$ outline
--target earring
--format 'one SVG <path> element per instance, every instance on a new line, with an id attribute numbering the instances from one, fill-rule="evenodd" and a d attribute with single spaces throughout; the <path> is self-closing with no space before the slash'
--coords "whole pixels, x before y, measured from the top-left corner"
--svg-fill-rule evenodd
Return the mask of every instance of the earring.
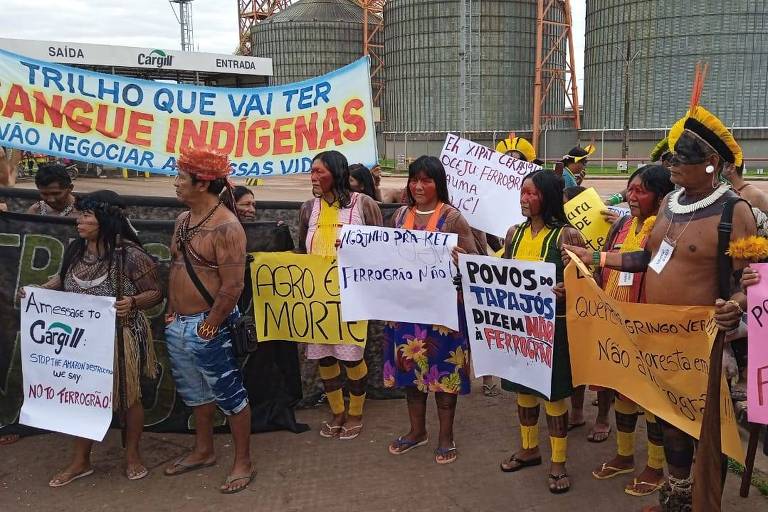
<path id="1" fill-rule="evenodd" d="M 711 164 L 707 166 L 705 170 L 707 172 L 705 173 L 711 174 L 713 173 L 715 169 L 713 165 L 712 166 Z"/>

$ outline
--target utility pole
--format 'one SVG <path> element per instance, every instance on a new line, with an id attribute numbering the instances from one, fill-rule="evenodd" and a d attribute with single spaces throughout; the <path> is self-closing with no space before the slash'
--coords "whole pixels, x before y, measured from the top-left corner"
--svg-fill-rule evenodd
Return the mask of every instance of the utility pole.
<path id="1" fill-rule="evenodd" d="M 181 50 L 187 52 L 194 51 L 194 37 L 193 32 L 191 0 L 170 0 L 171 3 L 175 3 L 179 5 L 179 13 L 177 17 L 180 26 L 181 38 Z"/>
<path id="2" fill-rule="evenodd" d="M 633 59 L 631 56 L 631 34 L 628 34 L 626 49 L 626 56 L 624 60 L 623 87 L 624 98 L 623 121 L 623 131 L 622 150 L 621 155 L 623 160 L 627 160 L 629 155 L 630 114 L 630 66 Z"/>

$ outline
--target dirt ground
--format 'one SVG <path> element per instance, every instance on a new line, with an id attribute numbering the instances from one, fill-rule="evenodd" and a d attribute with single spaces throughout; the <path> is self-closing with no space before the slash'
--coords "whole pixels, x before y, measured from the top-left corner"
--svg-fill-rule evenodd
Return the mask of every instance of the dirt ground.
<path id="1" fill-rule="evenodd" d="M 596 481 L 590 472 L 615 452 L 615 435 L 600 445 L 586 442 L 587 427 L 575 429 L 569 437 L 569 469 L 572 479 L 572 492 L 558 496 L 549 493 L 546 484 L 547 464 L 509 475 L 499 471 L 498 464 L 518 444 L 519 434 L 513 395 L 506 393 L 494 398 L 483 397 L 478 381 L 471 395 L 459 399 L 454 433 L 459 452 L 458 461 L 446 466 L 436 465 L 432 451 L 436 446 L 436 411 L 431 400 L 428 409 L 428 428 L 432 436 L 429 445 L 400 456 L 391 456 L 385 448 L 391 440 L 407 431 L 406 405 L 403 400 L 367 401 L 365 428 L 359 439 L 351 441 L 327 440 L 318 436 L 318 429 L 327 412 L 325 407 L 297 412 L 300 420 L 310 424 L 311 430 L 302 434 L 283 432 L 253 435 L 251 439 L 252 456 L 259 475 L 247 490 L 230 497 L 216 492 L 232 461 L 232 447 L 228 435 L 216 435 L 218 466 L 173 477 L 162 476 L 162 467 L 183 454 L 192 441 L 190 434 L 144 434 L 144 458 L 152 473 L 142 481 L 130 482 L 124 477 L 118 431 L 110 431 L 104 443 L 96 446 L 93 458 L 95 474 L 59 489 L 48 488 L 47 480 L 68 461 L 70 447 L 64 435 L 52 434 L 27 438 L 0 449 L 0 510 L 7 512 L 29 510 L 62 511 L 158 511 L 162 510 L 275 512 L 322 511 L 351 511 L 385 512 L 407 510 L 425 512 L 518 510 L 523 511 L 634 511 L 656 499 L 626 496 L 622 488 L 632 477 L 628 474 L 608 481 Z M 749 499 L 738 497 L 739 478 L 729 474 L 724 499 L 724 511 L 768 511 L 768 500 L 752 488 Z M 644 421 L 639 421 L 637 460 L 644 463 Z M 542 455 L 548 460 L 550 449 L 542 416 L 541 425 Z M 597 408 L 587 405 L 587 416 L 591 421 Z"/>

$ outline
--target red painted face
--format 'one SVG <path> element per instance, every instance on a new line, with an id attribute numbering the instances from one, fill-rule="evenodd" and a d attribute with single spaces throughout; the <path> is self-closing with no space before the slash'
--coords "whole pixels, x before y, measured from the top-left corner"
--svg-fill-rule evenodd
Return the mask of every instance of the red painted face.
<path id="1" fill-rule="evenodd" d="M 323 162 L 319 159 L 313 161 L 311 168 L 310 174 L 313 196 L 319 197 L 333 189 L 333 174 Z"/>
<path id="2" fill-rule="evenodd" d="M 526 179 L 523 183 L 521 190 L 520 201 L 522 213 L 525 217 L 531 218 L 541 215 L 542 209 L 542 197 L 540 192 L 535 185 L 532 179 Z"/>
<path id="3" fill-rule="evenodd" d="M 408 184 L 409 190 L 417 205 L 430 205 L 435 201 L 437 197 L 435 181 L 423 172 L 418 172 L 409 180 Z"/>
<path id="4" fill-rule="evenodd" d="M 655 193 L 645 188 L 640 177 L 635 177 L 628 186 L 626 194 L 631 213 L 633 217 L 641 217 L 646 218 L 657 214 L 659 204 L 658 199 Z"/>

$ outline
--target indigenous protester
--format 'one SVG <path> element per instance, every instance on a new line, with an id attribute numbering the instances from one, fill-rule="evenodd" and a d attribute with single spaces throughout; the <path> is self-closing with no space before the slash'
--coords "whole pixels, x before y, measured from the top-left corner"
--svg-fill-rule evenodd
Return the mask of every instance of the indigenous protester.
<path id="1" fill-rule="evenodd" d="M 48 164 L 40 166 L 35 176 L 35 184 L 41 196 L 41 200 L 35 203 L 28 209 L 27 213 L 31 214 L 57 216 L 76 216 L 75 199 L 73 192 L 74 185 L 64 166 L 57 164 Z"/>
<path id="2" fill-rule="evenodd" d="M 456 461 L 457 452 L 453 434 L 453 426 L 458 394 L 466 394 L 470 392 L 469 347 L 462 304 L 458 304 L 460 331 L 454 331 L 443 326 L 399 322 L 389 323 L 386 330 L 384 379 L 387 386 L 405 388 L 410 425 L 410 431 L 389 444 L 389 452 L 394 455 L 400 455 L 429 442 L 426 427 L 426 411 L 428 392 L 434 392 L 440 427 L 438 447 L 435 451 L 435 461 L 439 464 L 447 464 Z M 476 255 L 477 249 L 470 226 L 457 209 L 450 204 L 445 168 L 436 157 L 422 156 L 409 165 L 408 188 L 408 205 L 398 209 L 392 217 L 392 227 L 458 234 L 458 251 Z"/>
<path id="3" fill-rule="evenodd" d="M 208 147 L 186 148 L 177 160 L 178 172 L 174 184 L 178 199 L 190 208 L 179 216 L 176 223 L 172 247 L 165 337 L 177 391 L 187 406 L 192 407 L 195 421 L 195 443 L 191 453 L 181 457 L 165 469 L 165 475 L 172 476 L 214 465 L 216 461 L 213 442 L 213 420 L 217 406 L 227 417 L 234 442 L 235 455 L 232 469 L 219 489 L 221 493 L 230 494 L 244 490 L 254 478 L 250 455 L 251 411 L 241 372 L 234 357 L 231 342 L 231 324 L 241 316 L 236 304 L 242 292 L 246 255 L 245 233 L 238 219 L 229 180 L 230 164 L 226 155 Z"/>
<path id="4" fill-rule="evenodd" d="M 339 151 L 320 152 L 313 160 L 310 173 L 314 198 L 304 203 L 299 211 L 299 252 L 335 258 L 340 226 L 344 224 L 373 225 L 379 226 L 383 223 L 380 209 L 373 198 L 350 190 L 349 168 L 347 160 Z M 364 347 L 345 344 L 309 344 L 306 348 L 306 359 L 319 362 L 319 372 L 333 417 L 328 421 L 324 422 L 320 431 L 321 437 L 348 440 L 358 437 L 363 427 L 363 409 L 366 396 L 367 365 L 364 360 Z M 349 411 L 346 410 L 343 394 L 339 360 L 345 364 L 349 394 Z"/>
<path id="5" fill-rule="evenodd" d="M 245 186 L 240 185 L 232 188 L 232 193 L 234 197 L 237 214 L 241 221 L 254 221 L 256 217 L 256 213 L 255 198 L 253 192 Z M 224 195 L 228 193 L 228 191 L 224 191 Z"/>
<path id="6" fill-rule="evenodd" d="M 568 154 L 562 158 L 562 163 L 564 167 L 562 176 L 565 188 L 576 186 L 581 184 L 586 174 L 585 170 L 588 162 L 588 158 L 596 149 L 594 145 L 589 145 L 584 148 L 577 146 L 571 149 Z"/>
<path id="7" fill-rule="evenodd" d="M 745 181 L 743 175 L 744 165 L 738 166 L 729 166 L 723 171 L 723 176 L 732 187 L 734 192 L 749 203 L 752 207 L 764 212 L 768 212 L 768 196 L 753 184 Z"/>
<path id="8" fill-rule="evenodd" d="M 634 252 L 592 252 L 582 248 L 565 246 L 586 263 L 624 272 L 645 272 L 644 281 L 645 302 L 652 304 L 666 304 L 715 306 L 715 319 L 720 330 L 726 332 L 738 326 L 747 299 L 740 291 L 733 293 L 735 283 L 722 284 L 719 277 L 731 278 L 731 269 L 719 267 L 718 227 L 726 203 L 734 204 L 730 240 L 742 239 L 756 234 L 756 223 L 749 206 L 718 179 L 727 165 L 741 165 L 742 150 L 724 124 L 716 117 L 698 105 L 698 94 L 694 93 L 688 113 L 671 128 L 669 135 L 669 145 L 673 152 L 671 163 L 671 181 L 681 187 L 665 199 L 643 250 Z M 669 476 L 660 493 L 660 505 L 649 510 L 673 511 L 691 510 L 694 492 L 691 471 L 694 454 L 694 438 L 657 417 L 663 429 L 663 441 Z M 697 492 L 713 490 L 719 495 L 722 491 L 722 480 L 718 478 L 696 482 Z M 696 471 L 708 471 L 715 462 L 699 453 L 696 459 L 700 466 Z M 735 259 L 730 262 L 737 276 L 746 263 Z M 718 401 L 712 389 L 707 389 L 707 402 Z M 697 510 L 713 510 L 714 504 L 697 505 Z M 725 460 L 722 456 L 723 479 L 726 471 Z M 702 439 L 706 433 L 703 425 Z"/>
<path id="9" fill-rule="evenodd" d="M 660 165 L 648 165 L 637 170 L 630 176 L 626 190 L 631 216 L 622 218 L 613 225 L 607 236 L 604 251 L 622 253 L 632 252 L 642 249 L 653 226 L 662 200 L 674 189 L 668 169 Z M 604 480 L 634 471 L 635 430 L 640 409 L 636 404 L 619 394 L 616 398 L 615 415 L 617 430 L 617 455 L 605 463 L 591 473 L 596 479 Z M 644 411 L 648 440 L 648 458 L 646 467 L 625 489 L 626 493 L 635 496 L 646 496 L 658 490 L 664 483 L 664 452 L 661 426 L 650 411 Z M 643 290 L 644 273 L 625 274 L 605 267 L 595 275 L 597 281 L 610 297 L 622 301 L 639 303 L 644 302 Z M 607 415 L 615 392 L 601 388 L 598 392 L 599 409 L 595 427 L 595 434 L 611 431 Z"/>
<path id="10" fill-rule="evenodd" d="M 355 192 L 364 194 L 377 201 L 376 190 L 373 177 L 370 170 L 362 164 L 354 164 L 349 167 L 350 176 L 349 179 L 350 189 Z"/>
<path id="11" fill-rule="evenodd" d="M 120 280 L 124 296 L 115 302 L 116 314 L 122 321 L 125 361 L 125 375 L 127 403 L 126 418 L 126 476 L 130 481 L 144 478 L 148 473 L 139 453 L 139 443 L 144 423 L 144 411 L 141 400 L 142 396 L 141 378 L 153 379 L 157 377 L 157 366 L 149 322 L 143 311 L 161 303 L 163 296 L 158 283 L 155 260 L 144 251 L 136 233 L 124 213 L 122 200 L 114 191 L 102 190 L 79 198 L 76 205 L 78 211 L 77 224 L 78 238 L 69 245 L 64 254 L 60 273 L 44 284 L 42 288 L 98 296 L 117 296 L 118 280 Z M 73 458 L 68 466 L 54 476 L 48 484 L 52 487 L 63 487 L 77 479 L 93 474 L 90 458 L 93 441 L 75 437 Z M 120 379 L 115 368 L 113 396 L 120 396 L 118 387 Z M 120 250 L 118 236 L 122 241 L 122 258 L 115 253 Z M 114 400 L 115 407 L 120 407 L 119 400 Z M 117 355 L 116 340 L 107 340 L 114 343 Z M 23 298 L 23 290 L 18 293 Z M 122 261 L 122 268 L 117 267 Z"/>
<path id="12" fill-rule="evenodd" d="M 521 427 L 521 449 L 499 464 L 503 472 L 515 472 L 528 467 L 540 465 L 542 460 L 538 444 L 539 399 L 543 397 L 552 451 L 548 484 L 550 492 L 558 494 L 570 490 L 570 480 L 565 468 L 567 448 L 568 410 L 565 399 L 573 392 L 565 314 L 565 291 L 563 283 L 564 264 L 561 258 L 560 247 L 565 244 L 583 246 L 584 242 L 578 231 L 569 225 L 563 207 L 563 182 L 555 173 L 542 169 L 526 176 L 522 183 L 520 200 L 522 213 L 527 219 L 524 223 L 510 228 L 506 236 L 504 258 L 548 262 L 556 265 L 556 284 L 554 291 L 557 299 L 554 350 L 552 360 L 551 394 L 549 398 L 530 388 L 504 380 L 501 385 L 505 390 L 517 392 L 518 415 Z"/>

